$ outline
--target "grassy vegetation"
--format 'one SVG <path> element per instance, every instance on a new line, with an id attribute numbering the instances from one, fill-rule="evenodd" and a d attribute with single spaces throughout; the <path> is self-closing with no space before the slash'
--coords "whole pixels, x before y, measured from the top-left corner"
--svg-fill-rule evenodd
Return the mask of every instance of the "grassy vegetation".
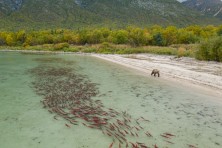
<path id="1" fill-rule="evenodd" d="M 178 57 L 188 56 L 186 57 L 194 57 L 200 60 L 207 60 L 222 61 L 221 57 L 222 43 L 222 26 L 207 26 L 203 27 L 199 26 L 191 26 L 184 28 L 178 28 L 174 26 L 169 26 L 164 28 L 160 26 L 153 26 L 149 28 L 128 27 L 124 29 L 112 30 L 104 28 L 89 30 L 62 30 L 64 29 L 51 30 L 29 31 L 21 30 L 17 32 L 0 32 L 0 44 L 1 48 L 28 50 L 40 50 L 72 52 L 94 53 L 117 54 L 147 53 L 170 55 L 175 55 Z"/>
<path id="2" fill-rule="evenodd" d="M 89 53 L 93 53 L 112 54 L 134 54 L 147 53 L 163 55 L 174 55 L 178 57 L 184 56 L 193 57 L 195 52 L 196 48 L 190 48 L 190 45 L 175 45 L 170 47 L 154 46 L 147 46 L 133 47 L 129 45 L 118 45 L 106 43 L 101 44 L 82 46 L 83 45 L 76 46 L 78 45 L 69 45 L 69 47 L 67 47 L 66 43 L 62 44 L 61 43 L 57 44 L 46 44 L 33 46 L 21 47 L 4 46 L 0 46 L 0 50 L 4 50 L 8 49 L 13 50 L 27 50 L 34 51 L 55 51 L 72 52 Z M 198 45 L 191 45 L 196 47 Z M 183 49 L 182 51 L 179 49 Z"/>

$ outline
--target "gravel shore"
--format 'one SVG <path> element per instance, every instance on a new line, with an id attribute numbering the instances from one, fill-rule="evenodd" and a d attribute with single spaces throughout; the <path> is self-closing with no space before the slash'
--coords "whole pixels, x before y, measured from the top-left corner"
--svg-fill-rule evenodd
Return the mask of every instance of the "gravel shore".
<path id="1" fill-rule="evenodd" d="M 159 69 L 161 74 L 160 79 L 164 79 L 171 80 L 178 82 L 178 85 L 183 85 L 197 87 L 201 88 L 205 92 L 206 89 L 211 93 L 216 95 L 222 99 L 222 63 L 214 62 L 200 61 L 194 60 L 196 59 L 186 57 L 178 58 L 174 56 L 167 56 L 148 54 L 141 54 L 121 55 L 117 55 L 97 54 L 93 54 L 92 56 L 109 61 L 129 67 L 135 69 L 150 74 L 153 69 Z"/>

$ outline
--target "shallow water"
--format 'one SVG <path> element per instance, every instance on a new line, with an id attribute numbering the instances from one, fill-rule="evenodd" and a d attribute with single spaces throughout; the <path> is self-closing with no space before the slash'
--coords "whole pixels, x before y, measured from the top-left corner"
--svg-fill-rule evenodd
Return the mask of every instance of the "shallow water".
<path id="1" fill-rule="evenodd" d="M 68 122 L 61 117 L 56 120 L 52 117 L 55 115 L 49 113 L 43 106 L 41 102 L 42 96 L 36 94 L 32 85 L 34 78 L 28 71 L 40 65 L 40 62 L 34 59 L 39 58 L 47 59 L 54 58 L 59 58 L 75 62 L 67 66 L 75 68 L 79 73 L 83 74 L 94 83 L 98 83 L 99 94 L 91 99 L 101 100 L 105 107 L 114 109 L 120 112 L 126 112 L 131 115 L 133 119 L 138 119 L 142 116 L 151 122 L 139 122 L 144 129 L 140 131 L 139 137 L 132 136 L 127 139 L 133 142 L 142 142 L 153 148 L 155 144 L 159 147 L 189 147 L 189 144 L 198 147 L 209 148 L 218 148 L 222 147 L 222 104 L 217 101 L 219 98 L 206 94 L 192 88 L 183 87 L 178 84 L 171 82 L 153 78 L 118 65 L 88 56 L 76 55 L 42 55 L 11 53 L 0 53 L 0 141 L 1 147 L 14 148 L 14 147 L 21 148 L 28 147 L 32 148 L 49 147 L 78 148 L 82 147 L 97 148 L 109 147 L 113 140 L 110 136 L 105 136 L 100 130 L 88 128 L 81 124 L 75 125 L 70 124 L 71 128 L 65 126 Z M 166 132 L 176 135 L 170 138 L 172 139 L 167 139 L 161 136 Z M 148 137 L 143 133 L 147 131 L 151 133 L 153 137 Z M 119 143 L 115 142 L 113 147 L 119 147 Z M 59 61 L 55 61 L 53 65 L 59 65 Z M 47 66 L 47 63 L 43 65 Z M 172 144 L 166 141 L 174 143 Z"/>

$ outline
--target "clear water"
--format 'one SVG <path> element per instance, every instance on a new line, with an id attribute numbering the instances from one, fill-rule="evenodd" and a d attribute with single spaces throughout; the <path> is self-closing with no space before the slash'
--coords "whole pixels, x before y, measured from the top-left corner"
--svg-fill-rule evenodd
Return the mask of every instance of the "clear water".
<path id="1" fill-rule="evenodd" d="M 112 108 L 118 111 L 127 111 L 135 120 L 142 116 L 151 122 L 140 122 L 144 128 L 144 132 L 149 131 L 154 137 L 148 137 L 144 134 L 137 138 L 131 137 L 132 141 L 142 142 L 153 148 L 155 144 L 159 147 L 185 148 L 191 145 L 203 148 L 218 148 L 222 147 L 222 104 L 218 100 L 219 98 L 191 88 L 184 87 L 172 82 L 154 78 L 147 76 L 142 73 L 131 70 L 121 66 L 88 56 L 76 55 L 38 55 L 14 53 L 6 53 L 0 52 L 0 148 L 40 148 L 44 147 L 57 148 L 87 148 L 103 148 L 108 147 L 113 140 L 109 136 L 104 136 L 102 132 L 98 130 L 88 128 L 82 125 L 71 125 L 71 129 L 66 127 L 67 122 L 63 118 L 53 119 L 54 115 L 49 113 L 40 102 L 43 96 L 38 96 L 34 91 L 32 87 L 33 78 L 27 71 L 39 65 L 39 62 L 32 59 L 39 58 L 49 58 L 54 57 L 68 60 L 76 62 L 73 68 L 78 67 L 78 72 L 87 76 L 93 83 L 98 83 L 100 94 L 92 99 L 100 99 L 106 108 Z M 170 139 L 166 139 L 160 135 L 166 132 L 176 135 Z M 119 143 L 115 143 L 112 147 L 119 147 Z M 167 140 L 175 144 L 167 143 Z"/>

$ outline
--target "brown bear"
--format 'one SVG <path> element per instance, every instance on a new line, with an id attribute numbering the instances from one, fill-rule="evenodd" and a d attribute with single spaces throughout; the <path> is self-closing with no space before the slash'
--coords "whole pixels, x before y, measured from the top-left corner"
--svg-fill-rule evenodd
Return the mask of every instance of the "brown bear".
<path id="1" fill-rule="evenodd" d="M 159 77 L 160 77 L 160 73 L 158 69 L 153 69 L 151 75 L 152 76 L 153 74 L 156 78 L 156 73 L 158 76 Z"/>

